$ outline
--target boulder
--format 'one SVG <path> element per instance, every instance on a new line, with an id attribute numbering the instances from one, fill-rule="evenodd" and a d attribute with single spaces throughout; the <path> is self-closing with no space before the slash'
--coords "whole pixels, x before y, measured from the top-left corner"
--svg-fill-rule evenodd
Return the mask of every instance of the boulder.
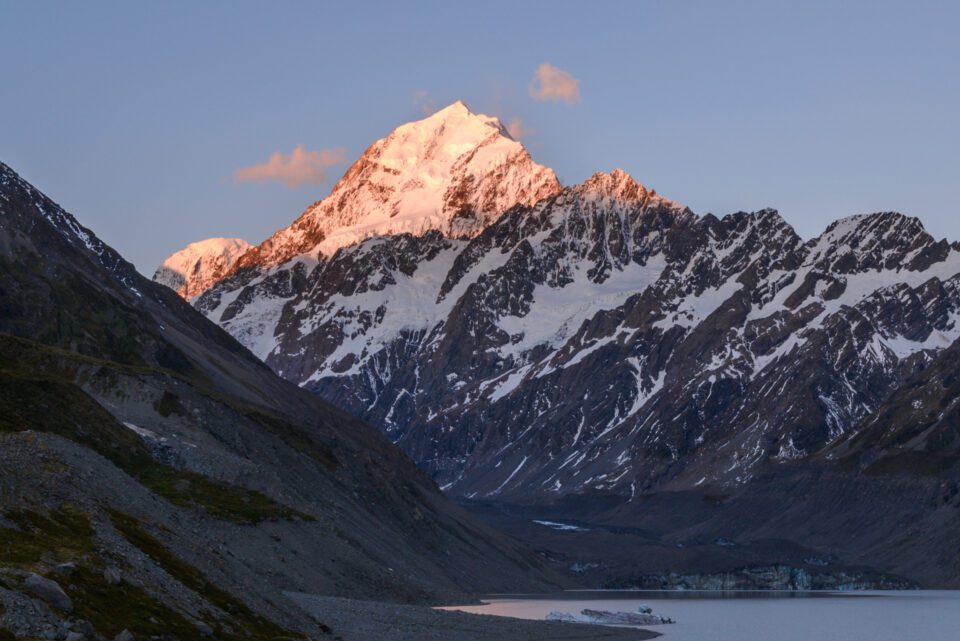
<path id="1" fill-rule="evenodd" d="M 58 583 L 54 581 L 40 576 L 36 574 L 31 573 L 24 582 L 24 587 L 38 597 L 54 607 L 65 612 L 72 612 L 73 608 L 72 600 L 62 589 Z"/>
<path id="2" fill-rule="evenodd" d="M 134 641 L 134 636 L 129 630 L 125 629 L 115 636 L 113 641 Z"/>
<path id="3" fill-rule="evenodd" d="M 214 629 L 209 625 L 203 621 L 198 620 L 194 620 L 193 623 L 194 627 L 201 636 L 208 637 L 214 635 Z"/>

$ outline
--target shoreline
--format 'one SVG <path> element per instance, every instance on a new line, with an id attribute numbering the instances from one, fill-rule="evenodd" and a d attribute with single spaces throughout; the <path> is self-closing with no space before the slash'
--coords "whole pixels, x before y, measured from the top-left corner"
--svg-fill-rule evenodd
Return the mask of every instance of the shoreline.
<path id="1" fill-rule="evenodd" d="M 323 596 L 294 592 L 284 592 L 285 596 L 317 620 L 325 622 L 343 641 L 365 641 L 373 638 L 379 641 L 532 641 L 644 641 L 661 636 L 661 633 L 641 628 L 625 628 L 597 625 L 524 619 L 490 614 L 478 614 L 419 605 L 409 605 Z"/>

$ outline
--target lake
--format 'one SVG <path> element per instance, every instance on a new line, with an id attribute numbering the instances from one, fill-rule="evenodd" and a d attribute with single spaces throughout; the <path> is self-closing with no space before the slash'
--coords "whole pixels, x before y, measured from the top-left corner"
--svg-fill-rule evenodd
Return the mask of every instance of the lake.
<path id="1" fill-rule="evenodd" d="M 543 596 L 501 596 L 484 599 L 484 605 L 452 607 L 461 611 L 540 620 L 551 611 L 579 612 L 582 608 L 634 611 L 642 604 L 649 605 L 655 614 L 671 618 L 678 623 L 644 627 L 663 633 L 663 641 L 960 641 L 960 591 L 808 592 L 787 592 L 615 591 L 589 592 L 575 591 Z"/>

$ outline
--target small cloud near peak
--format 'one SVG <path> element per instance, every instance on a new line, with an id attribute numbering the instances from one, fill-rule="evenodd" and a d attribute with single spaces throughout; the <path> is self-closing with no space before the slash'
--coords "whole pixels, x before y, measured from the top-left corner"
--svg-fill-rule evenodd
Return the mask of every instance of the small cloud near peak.
<path id="1" fill-rule="evenodd" d="M 426 90 L 419 90 L 414 93 L 413 98 L 414 107 L 423 115 L 430 115 L 437 111 L 437 102 Z"/>
<path id="2" fill-rule="evenodd" d="M 510 119 L 506 127 L 506 128 L 511 138 L 519 142 L 535 133 L 534 129 L 525 127 L 521 119 L 517 117 Z"/>
<path id="3" fill-rule="evenodd" d="M 234 173 L 234 179 L 236 183 L 274 181 L 283 183 L 290 188 L 296 188 L 305 183 L 324 183 L 327 171 L 331 167 L 346 162 L 345 150 L 341 148 L 312 151 L 306 150 L 303 145 L 298 145 L 288 156 L 278 151 L 273 153 L 266 162 L 237 169 Z"/>
<path id="4" fill-rule="evenodd" d="M 580 81 L 575 78 L 567 71 L 554 66 L 548 63 L 543 63 L 537 68 L 534 79 L 529 86 L 529 95 L 538 101 L 562 101 L 569 105 L 580 102 Z"/>

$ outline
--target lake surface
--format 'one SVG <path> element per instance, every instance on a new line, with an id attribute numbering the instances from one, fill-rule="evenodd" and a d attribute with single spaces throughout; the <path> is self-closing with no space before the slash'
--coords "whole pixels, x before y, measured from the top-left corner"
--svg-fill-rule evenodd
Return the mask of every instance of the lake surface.
<path id="1" fill-rule="evenodd" d="M 642 604 L 651 606 L 654 614 L 672 618 L 677 624 L 643 627 L 662 633 L 661 641 L 960 641 L 960 591 L 811 592 L 799 593 L 784 592 L 619 591 L 573 592 L 544 596 L 506 596 L 484 599 L 483 605 L 448 608 L 469 612 L 542 620 L 551 610 L 579 613 L 582 608 L 634 611 Z"/>

